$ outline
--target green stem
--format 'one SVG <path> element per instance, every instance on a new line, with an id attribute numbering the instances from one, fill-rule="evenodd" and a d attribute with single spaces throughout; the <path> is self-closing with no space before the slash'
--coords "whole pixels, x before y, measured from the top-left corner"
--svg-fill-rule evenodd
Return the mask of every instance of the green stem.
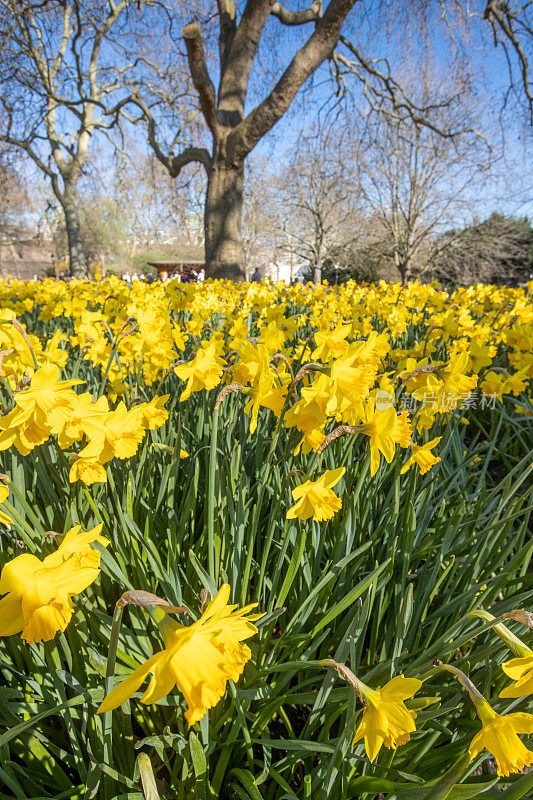
<path id="1" fill-rule="evenodd" d="M 208 476 L 207 520 L 208 548 L 208 571 L 211 579 L 215 584 L 215 545 L 214 522 L 215 488 L 215 479 L 217 451 L 218 421 L 219 410 L 216 406 L 213 413 L 210 446 Z"/>
<path id="2" fill-rule="evenodd" d="M 277 443 L 279 434 L 282 417 L 280 417 L 275 429 L 270 447 L 259 484 L 257 499 L 248 540 L 248 548 L 243 576 L 241 586 L 241 604 L 245 604 L 249 581 L 255 540 L 259 524 L 260 515 L 267 483 L 270 472 L 270 467 Z"/>
<path id="3" fill-rule="evenodd" d="M 112 689 L 115 669 L 118 640 L 123 611 L 123 607 L 116 605 L 114 611 L 110 635 L 108 654 L 104 684 L 104 697 L 107 696 Z M 112 712 L 106 712 L 102 715 L 103 743 L 103 760 L 105 764 L 111 765 L 112 761 Z M 107 800 L 113 796 L 113 788 L 110 784 L 111 780 L 108 775 L 104 775 L 104 800 Z"/>
<path id="4" fill-rule="evenodd" d="M 112 346 L 108 361 L 100 384 L 97 397 L 99 397 L 103 395 L 108 374 L 116 354 L 118 348 L 119 340 L 119 333 L 117 335 L 112 343 Z M 98 399 L 95 396 L 94 400 Z"/>

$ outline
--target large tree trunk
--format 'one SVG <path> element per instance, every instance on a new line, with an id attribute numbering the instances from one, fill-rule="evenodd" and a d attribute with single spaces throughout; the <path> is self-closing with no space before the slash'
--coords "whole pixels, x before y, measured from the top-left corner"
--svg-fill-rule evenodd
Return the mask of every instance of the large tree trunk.
<path id="1" fill-rule="evenodd" d="M 67 232 L 69 253 L 69 262 L 70 266 L 69 271 L 70 277 L 81 278 L 85 278 L 87 273 L 82 234 L 78 198 L 76 187 L 67 185 L 63 193 L 62 202 Z"/>
<path id="2" fill-rule="evenodd" d="M 317 244 L 315 240 L 314 254 L 313 275 L 313 281 L 315 285 L 321 284 L 322 279 L 322 271 L 324 259 L 323 250 L 323 243 L 319 237 Z"/>
<path id="3" fill-rule="evenodd" d="M 243 200 L 244 161 L 236 166 L 227 164 L 223 158 L 213 159 L 208 172 L 208 180 L 205 205 L 205 241 L 206 275 L 211 278 L 220 278 L 240 281 L 245 280 L 244 248 L 241 224 L 242 220 Z"/>

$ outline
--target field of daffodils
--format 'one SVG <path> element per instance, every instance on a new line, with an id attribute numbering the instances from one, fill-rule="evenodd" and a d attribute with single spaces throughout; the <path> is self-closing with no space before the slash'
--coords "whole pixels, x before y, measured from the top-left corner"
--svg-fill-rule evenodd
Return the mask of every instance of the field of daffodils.
<path id="1" fill-rule="evenodd" d="M 469 800 L 513 800 L 533 798 L 533 480 L 533 283 L 517 289 L 477 285 L 447 293 L 430 284 L 318 285 L 140 283 L 101 281 L 0 282 L 0 800 Z"/>

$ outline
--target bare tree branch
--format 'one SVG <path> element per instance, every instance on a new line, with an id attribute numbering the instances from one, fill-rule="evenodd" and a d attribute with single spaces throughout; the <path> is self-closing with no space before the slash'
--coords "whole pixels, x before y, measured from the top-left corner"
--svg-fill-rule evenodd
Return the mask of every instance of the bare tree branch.
<path id="1" fill-rule="evenodd" d="M 209 128 L 214 136 L 218 137 L 218 122 L 216 114 L 216 92 L 208 71 L 200 28 L 197 23 L 190 23 L 183 28 L 183 36 L 186 44 L 189 67 L 194 86 L 198 92 L 203 115 Z"/>
<path id="2" fill-rule="evenodd" d="M 177 177 L 181 171 L 183 167 L 190 163 L 196 162 L 202 164 L 207 172 L 209 169 L 211 162 L 211 156 L 206 148 L 190 147 L 170 159 L 169 173 L 173 177 Z"/>
<path id="3" fill-rule="evenodd" d="M 242 159 L 251 152 L 260 140 L 281 118 L 289 107 L 300 88 L 324 60 L 332 56 L 335 47 L 339 38 L 341 28 L 347 15 L 358 0 L 331 0 L 322 17 L 317 23 L 314 33 L 296 54 L 268 97 L 261 103 L 228 135 L 228 150 L 236 160 Z"/>
<path id="4" fill-rule="evenodd" d="M 289 11 L 282 5 L 278 2 L 273 3 L 271 9 L 271 14 L 279 19 L 279 21 L 288 26 L 297 26 L 311 22 L 318 21 L 322 13 L 322 4 L 321 0 L 313 0 L 309 8 L 297 11 Z"/>
<path id="5" fill-rule="evenodd" d="M 533 30 L 527 23 L 525 18 L 519 16 L 520 11 L 524 13 L 531 3 L 527 2 L 517 9 L 512 9 L 509 3 L 487 0 L 487 2 L 483 16 L 490 24 L 492 28 L 495 45 L 502 44 L 510 65 L 508 54 L 508 46 L 514 52 L 518 60 L 522 81 L 522 86 L 530 111 L 530 119 L 533 124 L 533 92 L 530 77 L 530 72 L 528 59 L 519 37 L 517 26 L 521 27 L 530 41 L 533 36 Z M 511 69 L 511 82 L 512 80 L 512 66 Z"/>
<path id="6" fill-rule="evenodd" d="M 234 127 L 241 121 L 244 115 L 244 108 L 250 74 L 264 28 L 269 18 L 271 9 L 270 0 L 247 0 L 246 4 L 237 28 L 232 38 L 231 47 L 227 50 L 223 71 L 221 75 L 218 94 L 217 117 L 222 126 Z"/>

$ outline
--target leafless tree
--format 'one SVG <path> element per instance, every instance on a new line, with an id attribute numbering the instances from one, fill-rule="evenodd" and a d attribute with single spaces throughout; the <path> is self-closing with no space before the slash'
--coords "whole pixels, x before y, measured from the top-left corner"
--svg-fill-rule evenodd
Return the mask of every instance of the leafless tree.
<path id="1" fill-rule="evenodd" d="M 308 7 L 292 9 L 271 0 L 248 0 L 241 7 L 232 0 L 218 0 L 215 17 L 210 8 L 194 10 L 194 19 L 204 19 L 203 28 L 195 21 L 185 25 L 182 33 L 187 53 L 189 72 L 195 88 L 207 138 L 184 135 L 187 118 L 176 125 L 170 148 L 166 148 L 158 124 L 158 112 L 138 95 L 137 100 L 148 122 L 149 140 L 157 156 L 173 176 L 177 176 L 186 165 L 197 162 L 204 166 L 207 178 L 204 218 L 207 271 L 209 276 L 242 279 L 244 275 L 244 247 L 242 229 L 244 162 L 254 148 L 274 127 L 287 112 L 299 91 L 325 61 L 329 60 L 338 93 L 344 93 L 349 77 L 359 80 L 371 107 L 396 119 L 414 121 L 445 137 L 452 137 L 456 131 L 441 127 L 437 118 L 422 104 L 412 100 L 385 60 L 365 52 L 358 42 L 357 29 L 364 26 L 368 10 L 363 0 L 313 0 Z M 511 27 L 501 26 L 496 19 L 503 14 L 500 5 L 491 1 L 471 15 L 463 2 L 459 4 L 461 13 L 454 12 L 467 27 L 475 25 L 499 26 L 496 43 L 505 45 L 510 59 L 522 65 L 523 82 L 528 81 L 526 45 L 523 34 L 527 27 L 527 9 L 513 5 Z M 253 108 L 246 110 L 253 65 L 256 61 L 261 41 L 267 34 L 284 68 L 274 87 L 256 102 L 258 85 L 254 83 Z M 283 54 L 291 45 L 283 45 L 280 30 L 302 28 L 299 50 L 285 58 Z M 416 7 L 425 15 L 427 3 L 403 3 L 399 0 L 393 7 L 404 6 L 407 14 Z M 217 28 L 218 53 L 215 58 L 211 34 L 213 25 Z M 449 3 L 443 0 L 439 16 L 446 18 Z M 391 4 L 378 5 L 378 14 Z M 274 31 L 273 20 L 280 24 L 278 31 Z M 212 74 L 218 75 L 218 86 L 213 81 Z M 529 103 L 529 90 L 524 88 Z"/>
<path id="2" fill-rule="evenodd" d="M 292 11 L 272 0 L 247 0 L 241 14 L 233 0 L 218 0 L 218 90 L 210 77 L 200 26 L 196 23 L 187 24 L 183 29 L 190 73 L 199 99 L 200 108 L 211 139 L 211 148 L 192 145 L 175 154 L 164 150 L 157 136 L 157 121 L 145 104 L 144 109 L 149 121 L 149 139 L 156 153 L 172 175 L 177 176 L 186 164 L 197 161 L 204 166 L 207 176 L 205 204 L 205 243 L 208 274 L 213 277 L 228 277 L 239 279 L 244 277 L 244 249 L 242 227 L 244 168 L 245 160 L 259 142 L 285 114 L 300 89 L 324 61 L 330 58 L 338 41 L 343 22 L 357 0 L 330 0 L 324 8 L 320 0 L 314 0 L 307 9 Z M 291 59 L 271 91 L 246 114 L 245 108 L 251 72 L 266 25 L 273 18 L 284 27 L 312 26 L 313 30 Z"/>
<path id="3" fill-rule="evenodd" d="M 141 5 L 135 0 L 0 0 L 0 26 L 3 32 L 0 44 L 2 71 L 0 78 L 0 140 L 23 150 L 49 180 L 53 191 L 63 210 L 68 236 L 71 276 L 85 275 L 85 263 L 77 187 L 78 181 L 88 161 L 90 141 L 97 130 L 107 131 L 116 124 L 124 101 L 123 76 L 131 64 L 115 62 L 121 58 L 116 49 L 111 52 L 110 37 L 128 11 L 137 11 Z"/>
<path id="4" fill-rule="evenodd" d="M 372 112 L 359 125 L 359 139 L 354 144 L 353 173 L 363 198 L 377 225 L 374 247 L 382 258 L 393 263 L 404 283 L 410 278 L 415 267 L 417 275 L 421 275 L 435 259 L 443 245 L 440 235 L 446 226 L 451 227 L 455 218 L 465 215 L 472 188 L 480 191 L 495 155 L 470 123 L 473 113 L 466 108 L 473 98 L 465 91 L 446 103 L 439 103 L 439 86 L 428 70 L 416 76 L 423 96 L 421 104 L 435 109 L 429 116 L 435 125 L 421 125 L 393 114 Z M 453 136 L 442 136 L 438 129 L 456 130 Z M 412 75 L 405 83 L 414 82 L 416 78 Z"/>
<path id="5" fill-rule="evenodd" d="M 21 164 L 16 152 L 4 146 L 0 146 L 0 257 L 4 251 L 12 258 L 16 258 L 16 246 L 28 237 L 28 212 L 33 204 L 33 198 L 20 173 Z"/>
<path id="6" fill-rule="evenodd" d="M 279 178 L 279 198 L 282 204 L 283 229 L 286 237 L 284 247 L 308 264 L 315 283 L 321 282 L 324 260 L 334 250 L 339 253 L 347 245 L 353 245 L 360 233 L 360 222 L 358 185 L 350 171 L 350 146 L 342 129 L 335 122 L 314 129 L 309 135 L 303 136 L 289 165 Z"/>

